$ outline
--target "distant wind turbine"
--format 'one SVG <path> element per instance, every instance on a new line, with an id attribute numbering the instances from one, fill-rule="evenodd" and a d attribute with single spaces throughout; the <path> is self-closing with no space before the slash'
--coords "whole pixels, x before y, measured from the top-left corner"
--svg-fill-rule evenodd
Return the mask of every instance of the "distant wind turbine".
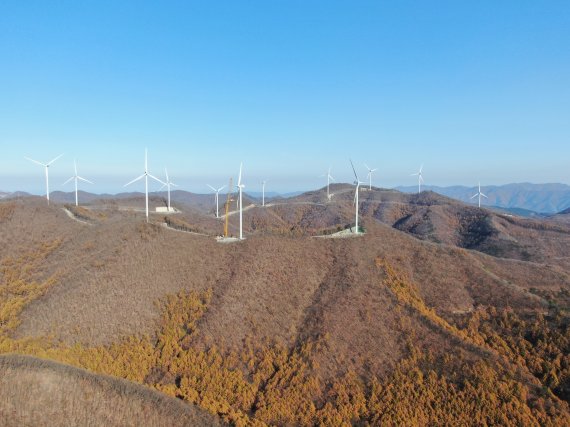
<path id="1" fill-rule="evenodd" d="M 410 175 L 411 176 L 418 176 L 418 194 L 421 193 L 421 183 L 424 182 L 423 175 L 423 171 L 422 173 L 423 168 L 423 164 L 422 164 L 418 172 Z"/>
<path id="2" fill-rule="evenodd" d="M 481 192 L 481 190 L 480 181 L 478 185 L 478 190 L 477 194 L 474 195 L 470 198 L 472 199 L 478 196 L 478 203 L 479 209 L 481 206 L 481 197 L 489 198 L 486 195 Z"/>
<path id="3" fill-rule="evenodd" d="M 159 179 L 148 173 L 148 168 L 147 149 L 145 149 L 145 160 L 144 173 L 138 177 L 123 186 L 125 187 L 143 178 L 145 179 L 145 193 L 146 215 L 146 220 L 148 223 L 149 215 L 148 192 L 148 179 L 149 177 L 162 184 L 166 184 Z"/>
<path id="4" fill-rule="evenodd" d="M 93 182 L 79 176 L 77 170 L 77 165 L 75 159 L 74 162 L 74 175 L 64 182 L 62 185 L 66 185 L 69 182 L 73 180 L 75 181 L 75 205 L 78 206 L 78 180 L 80 180 L 88 183 L 93 184 Z"/>
<path id="5" fill-rule="evenodd" d="M 372 174 L 373 172 L 377 171 L 377 168 L 372 169 L 365 164 L 364 164 L 368 171 L 367 175 L 369 180 L 369 189 L 371 192 Z"/>
<path id="6" fill-rule="evenodd" d="M 212 186 L 208 184 L 208 187 L 214 191 L 215 193 L 216 212 L 216 218 L 219 218 L 219 210 L 218 206 L 219 198 L 219 193 L 224 187 L 225 189 L 225 185 L 217 189 Z"/>
<path id="7" fill-rule="evenodd" d="M 243 225 L 242 219 L 243 205 L 243 195 L 242 191 L 245 186 L 242 183 L 242 163 L 240 163 L 240 168 L 238 180 L 237 187 L 239 190 L 239 226 L 240 240 L 243 240 L 243 229 L 242 225 Z"/>
<path id="8" fill-rule="evenodd" d="M 359 179 L 353 164 L 351 160 L 350 161 L 351 165 L 356 179 L 354 183 L 356 185 L 354 201 L 355 209 L 355 218 L 356 216 L 355 225 L 355 233 L 358 234 L 359 232 L 358 224 L 359 202 L 359 186 L 364 183 L 359 180 Z"/>
<path id="9" fill-rule="evenodd" d="M 265 189 L 266 181 L 262 181 L 262 206 L 265 206 Z"/>
<path id="10" fill-rule="evenodd" d="M 49 175 L 48 170 L 50 165 L 64 155 L 62 154 L 45 164 L 30 158 L 26 157 L 24 158 L 32 162 L 40 165 L 45 167 L 46 185 L 46 195 L 48 206 L 49 204 Z"/>
<path id="11" fill-rule="evenodd" d="M 331 199 L 331 195 L 329 190 L 330 184 L 331 181 L 335 181 L 335 180 L 331 174 L 331 168 L 329 165 L 328 172 L 325 174 L 320 176 L 322 177 L 326 177 L 327 179 L 327 199 L 329 200 Z"/>
<path id="12" fill-rule="evenodd" d="M 165 170 L 166 182 L 164 182 L 162 186 L 159 190 L 159 191 L 163 189 L 165 187 L 167 187 L 167 191 L 168 197 L 167 195 L 168 205 L 168 212 L 172 211 L 171 210 L 171 202 L 170 204 L 171 199 L 170 195 L 171 189 L 170 191 L 171 186 L 175 187 L 179 186 L 170 181 L 166 167 Z"/>

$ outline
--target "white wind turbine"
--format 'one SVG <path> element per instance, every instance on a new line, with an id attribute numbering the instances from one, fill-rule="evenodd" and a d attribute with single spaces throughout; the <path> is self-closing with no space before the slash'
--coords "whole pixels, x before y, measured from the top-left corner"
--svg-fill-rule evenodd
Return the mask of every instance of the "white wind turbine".
<path id="1" fill-rule="evenodd" d="M 78 175 L 76 162 L 74 159 L 74 175 L 64 182 L 62 185 L 65 185 L 72 180 L 76 181 L 75 182 L 75 205 L 78 206 L 78 180 L 79 180 L 92 184 L 94 183 Z"/>
<path id="2" fill-rule="evenodd" d="M 262 206 L 265 206 L 265 189 L 266 181 L 262 181 Z"/>
<path id="3" fill-rule="evenodd" d="M 159 191 L 163 189 L 165 187 L 167 187 L 167 191 L 168 197 L 167 195 L 168 205 L 168 212 L 172 211 L 171 210 L 171 202 L 170 204 L 171 199 L 170 194 L 171 189 L 170 191 L 171 186 L 175 187 L 179 186 L 174 183 L 170 181 L 166 167 L 165 170 L 166 182 L 163 182 L 163 184 Z"/>
<path id="4" fill-rule="evenodd" d="M 208 184 L 208 187 L 214 191 L 215 193 L 216 212 L 216 218 L 219 218 L 219 210 L 218 206 L 219 200 L 219 193 L 224 187 L 225 189 L 225 185 L 217 189 L 212 186 Z"/>
<path id="5" fill-rule="evenodd" d="M 367 175 L 369 180 L 369 191 L 371 191 L 372 173 L 378 170 L 377 169 L 377 168 L 372 169 L 365 164 L 364 164 L 368 171 Z"/>
<path id="6" fill-rule="evenodd" d="M 418 172 L 410 175 L 411 176 L 418 176 L 418 193 L 421 193 L 421 183 L 424 182 L 423 175 L 423 171 L 422 173 L 423 168 L 423 164 L 422 164 Z"/>
<path id="7" fill-rule="evenodd" d="M 327 174 L 321 175 L 321 177 L 327 177 L 327 199 L 329 200 L 331 199 L 331 195 L 329 190 L 330 184 L 331 181 L 335 181 L 331 174 L 331 168 L 330 165 Z"/>
<path id="8" fill-rule="evenodd" d="M 45 164 L 30 158 L 26 157 L 24 158 L 32 162 L 40 165 L 45 167 L 46 185 L 46 196 L 48 204 L 49 204 L 49 176 L 48 169 L 49 171 L 49 166 L 53 163 L 58 159 L 64 155 L 62 154 Z"/>
<path id="9" fill-rule="evenodd" d="M 125 187 L 143 178 L 145 179 L 145 192 L 146 214 L 146 221 L 148 222 L 149 215 L 148 194 L 148 177 L 149 177 L 162 184 L 166 184 L 164 182 L 150 174 L 148 172 L 147 149 L 145 149 L 145 166 L 144 173 L 138 177 L 123 186 Z"/>
<path id="10" fill-rule="evenodd" d="M 478 196 L 478 203 L 479 209 L 481 206 L 481 197 L 489 198 L 486 195 L 481 192 L 481 190 L 480 181 L 478 185 L 478 190 L 477 194 L 474 195 L 470 198 L 472 199 Z"/>
<path id="11" fill-rule="evenodd" d="M 242 191 L 245 186 L 241 183 L 242 175 L 242 163 L 240 163 L 240 169 L 238 179 L 237 187 L 239 190 L 239 228 L 240 240 L 244 239 L 243 238 L 242 218 L 243 204 L 243 200 Z"/>
<path id="12" fill-rule="evenodd" d="M 355 225 L 355 234 L 359 233 L 358 223 L 359 201 L 359 189 L 360 185 L 364 183 L 360 181 L 358 177 L 353 164 L 351 160 L 350 161 L 351 165 L 356 179 L 354 183 L 356 185 L 354 201 L 355 209 L 355 218 L 356 216 Z"/>

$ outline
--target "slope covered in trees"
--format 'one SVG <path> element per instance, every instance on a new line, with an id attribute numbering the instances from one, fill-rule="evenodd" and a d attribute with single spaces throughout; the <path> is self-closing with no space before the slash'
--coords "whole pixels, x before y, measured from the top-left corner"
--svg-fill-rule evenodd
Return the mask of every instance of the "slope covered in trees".
<path id="1" fill-rule="evenodd" d="M 497 258 L 449 245 L 423 241 L 370 218 L 365 223 L 368 233 L 361 238 L 341 240 L 255 234 L 238 245 L 219 245 L 207 237 L 174 232 L 157 225 L 141 223 L 129 213 L 114 212 L 89 218 L 91 226 L 72 221 L 58 208 L 15 204 L 0 211 L 0 236 L 13 247 L 0 249 L 0 352 L 32 355 L 135 382 L 206 410 L 223 421 L 238 425 L 456 425 L 467 424 L 564 425 L 570 423 L 568 403 L 569 334 L 568 293 L 569 282 L 564 261 L 551 257 L 548 264 Z M 562 251 L 565 243 L 553 242 L 550 252 Z"/>

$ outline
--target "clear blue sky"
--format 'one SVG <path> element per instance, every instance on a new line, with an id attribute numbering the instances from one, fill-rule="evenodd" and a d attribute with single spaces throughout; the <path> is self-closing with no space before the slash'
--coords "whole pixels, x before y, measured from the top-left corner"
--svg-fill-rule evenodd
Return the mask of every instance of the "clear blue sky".
<path id="1" fill-rule="evenodd" d="M 410 175 L 424 162 L 426 184 L 497 184 L 526 181 L 570 183 L 570 1 L 306 1 L 18 1 L 7 1 L 0 3 L 0 190 L 43 191 L 43 170 L 22 157 L 28 156 L 44 161 L 66 153 L 51 169 L 52 189 L 62 189 L 61 184 L 71 174 L 73 158 L 77 158 L 80 175 L 98 182 L 88 190 L 120 192 L 125 182 L 142 173 L 144 148 L 149 147 L 150 173 L 159 174 L 166 165 L 173 180 L 191 191 L 208 191 L 204 184 L 221 185 L 237 172 L 243 159 L 246 190 L 259 191 L 261 179 L 268 179 L 268 192 L 317 188 L 324 182 L 319 177 L 331 163 L 337 181 L 351 181 L 350 156 L 364 177 L 364 162 L 379 169 L 374 182 L 387 187 L 416 183 Z"/>

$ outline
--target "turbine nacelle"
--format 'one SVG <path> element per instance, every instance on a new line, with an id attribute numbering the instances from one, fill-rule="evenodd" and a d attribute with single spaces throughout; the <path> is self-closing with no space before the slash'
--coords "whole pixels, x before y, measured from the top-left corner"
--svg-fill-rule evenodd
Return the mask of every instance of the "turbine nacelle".
<path id="1" fill-rule="evenodd" d="M 480 208 L 481 206 L 481 197 L 487 198 L 488 200 L 488 196 L 481 192 L 481 187 L 479 182 L 478 187 L 478 192 L 474 195 L 469 198 L 472 199 L 476 197 L 478 197 L 478 204 Z"/>
<path id="2" fill-rule="evenodd" d="M 75 180 L 75 194 L 76 206 L 78 206 L 78 181 L 81 181 L 93 184 L 93 182 L 79 176 L 77 170 L 77 164 L 75 159 L 74 162 L 74 175 L 64 182 L 62 185 L 66 185 L 68 183 L 73 180 Z"/>
<path id="3" fill-rule="evenodd" d="M 124 185 L 125 187 L 144 178 L 145 180 L 145 195 L 146 215 L 147 223 L 148 221 L 149 214 L 148 203 L 148 179 L 149 177 L 162 184 L 166 184 L 163 181 L 152 175 L 148 173 L 148 160 L 147 151 L 145 148 L 145 158 L 144 173 L 140 176 L 136 178 Z"/>
<path id="4" fill-rule="evenodd" d="M 49 176 L 48 169 L 49 171 L 49 166 L 61 157 L 64 155 L 60 153 L 60 155 L 45 164 L 36 160 L 26 157 L 24 158 L 32 162 L 42 166 L 45 168 L 46 182 L 46 198 L 49 205 Z"/>

